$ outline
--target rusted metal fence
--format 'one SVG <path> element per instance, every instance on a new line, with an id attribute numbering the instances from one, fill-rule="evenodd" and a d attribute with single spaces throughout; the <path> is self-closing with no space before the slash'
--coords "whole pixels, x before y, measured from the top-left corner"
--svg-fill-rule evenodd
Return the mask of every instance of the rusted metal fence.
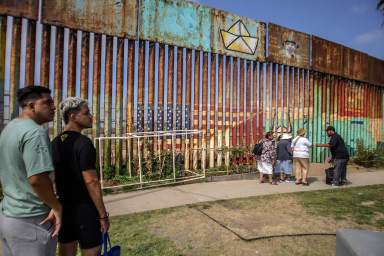
<path id="1" fill-rule="evenodd" d="M 43 13 L 39 18 L 38 1 L 28 0 L 19 5 L 9 1 L 0 4 L 0 50 L 0 127 L 19 114 L 16 98 L 17 89 L 34 83 L 51 88 L 56 105 L 67 96 L 78 96 L 89 100 L 94 117 L 92 131 L 88 134 L 94 138 L 102 136 L 121 136 L 129 132 L 184 130 L 194 129 L 204 131 L 203 135 L 181 136 L 176 137 L 176 148 L 181 152 L 189 152 L 185 159 L 194 160 L 193 150 L 207 148 L 199 163 L 209 168 L 232 164 L 230 149 L 240 149 L 246 152 L 269 130 L 294 132 L 301 127 L 306 128 L 312 143 L 323 143 L 327 141 L 325 130 L 326 125 L 334 125 L 339 133 L 345 138 L 350 151 L 354 153 L 357 138 L 361 138 L 368 146 L 373 147 L 383 138 L 383 106 L 384 65 L 382 61 L 322 39 L 272 24 L 268 24 L 269 38 L 265 38 L 266 24 L 183 1 L 121 1 L 118 8 L 109 0 L 92 7 L 93 1 L 85 1 L 82 13 L 70 7 L 83 1 L 68 1 L 65 6 L 59 1 L 41 1 Z M 191 22 L 193 28 L 184 35 L 181 28 L 166 29 L 165 15 L 172 15 L 171 10 L 181 10 L 181 15 L 198 19 Z M 115 159 L 126 145 L 106 142 L 104 163 L 116 163 L 114 175 L 121 175 L 122 159 Z M 63 130 L 60 115 L 58 111 L 50 130 L 51 137 L 58 134 Z M 313 149 L 312 160 L 318 162 L 323 161 L 328 154 L 327 150 Z M 165 138 L 161 143 L 163 150 L 171 146 Z M 200 24 L 209 17 L 210 30 Z M 156 23 L 159 29 L 156 33 L 147 28 Z M 87 15 L 98 15 L 93 24 Z M 185 37 L 194 37 L 192 32 L 199 33 L 197 40 Z M 265 45 L 268 45 L 269 55 L 265 58 Z M 248 163 L 252 163 L 252 157 L 245 157 Z M 113 8 L 113 15 L 108 13 L 108 7 Z M 137 147 L 133 146 L 133 154 L 137 154 Z M 202 168 L 191 163 L 190 168 Z M 64 14 L 58 18 L 60 7 Z M 156 7 L 162 11 L 151 13 Z"/>

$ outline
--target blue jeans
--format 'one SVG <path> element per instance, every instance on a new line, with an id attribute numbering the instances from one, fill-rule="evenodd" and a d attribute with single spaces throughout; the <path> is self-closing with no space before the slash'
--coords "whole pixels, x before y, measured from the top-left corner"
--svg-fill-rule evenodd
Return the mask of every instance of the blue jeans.
<path id="1" fill-rule="evenodd" d="M 333 184 L 339 185 L 345 182 L 346 182 L 346 172 L 347 174 L 346 166 L 348 162 L 348 160 L 346 159 L 335 159 L 334 162 L 334 171 Z"/>
<path id="2" fill-rule="evenodd" d="M 275 173 L 284 173 L 290 175 L 292 175 L 292 160 L 277 160 L 275 168 Z"/>

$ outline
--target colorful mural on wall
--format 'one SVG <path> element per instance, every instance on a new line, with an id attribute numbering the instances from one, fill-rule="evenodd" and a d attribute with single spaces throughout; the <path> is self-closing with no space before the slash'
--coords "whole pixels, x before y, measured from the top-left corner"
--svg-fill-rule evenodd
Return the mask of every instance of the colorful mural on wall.
<path id="1" fill-rule="evenodd" d="M 43 1 L 43 25 L 32 19 L 21 19 L 16 12 L 3 9 L 0 18 L 0 95 L 1 120 L 7 122 L 18 114 L 15 91 L 20 87 L 34 83 L 48 86 L 52 89 L 55 103 L 68 96 L 78 96 L 87 98 L 92 106 L 94 117 L 93 137 L 119 135 L 131 132 L 154 130 L 199 129 L 205 134 L 177 138 L 177 148 L 188 156 L 190 167 L 197 168 L 197 161 L 209 168 L 229 164 L 229 149 L 241 149 L 249 153 L 251 147 L 269 130 L 294 132 L 301 127 L 306 127 L 311 141 L 315 143 L 326 142 L 325 126 L 332 125 L 345 137 L 348 146 L 353 153 L 357 138 L 362 138 L 371 148 L 383 139 L 383 108 L 384 62 L 364 54 L 326 40 L 295 31 L 269 23 L 269 54 L 267 63 L 265 53 L 267 27 L 265 23 L 185 1 L 165 0 L 136 2 L 127 0 L 117 3 L 113 1 L 75 0 L 67 1 L 66 7 L 59 0 Z M 62 130 L 60 115 L 56 114 L 54 122 L 50 130 L 52 136 Z M 328 151 L 315 149 L 312 156 L 314 162 L 324 161 Z M 110 144 L 111 152 L 121 151 L 121 145 Z M 313 48 L 312 57 L 313 67 L 309 66 L 309 46 Z M 169 140 L 161 141 L 161 148 L 166 149 L 169 145 Z M 203 155 L 196 155 L 202 148 L 206 149 Z M 109 155 L 107 161 L 118 161 Z"/>
<path id="2" fill-rule="evenodd" d="M 98 1 L 100 0 L 68 0 L 64 1 L 58 0 L 50 0 L 48 1 L 43 1 L 43 7 L 42 11 L 43 15 L 43 22 L 49 24 L 60 26 L 65 26 L 70 28 L 77 29 L 121 37 L 136 38 L 137 32 L 137 25 L 138 19 L 137 15 L 138 11 L 137 1 L 127 0 L 122 1 L 108 0 Z"/>

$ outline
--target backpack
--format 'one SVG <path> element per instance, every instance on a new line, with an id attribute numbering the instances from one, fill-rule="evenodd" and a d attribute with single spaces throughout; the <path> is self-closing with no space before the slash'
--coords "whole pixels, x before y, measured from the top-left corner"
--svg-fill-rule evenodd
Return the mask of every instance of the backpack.
<path id="1" fill-rule="evenodd" d="M 263 148 L 263 144 L 264 143 L 260 142 L 256 144 L 255 143 L 254 149 L 253 147 L 252 153 L 257 156 L 260 156 L 262 153 Z"/>

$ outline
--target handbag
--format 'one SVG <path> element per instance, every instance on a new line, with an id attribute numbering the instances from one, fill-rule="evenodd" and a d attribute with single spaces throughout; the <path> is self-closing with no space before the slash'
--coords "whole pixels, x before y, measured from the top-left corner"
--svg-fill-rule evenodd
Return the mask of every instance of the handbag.
<path id="1" fill-rule="evenodd" d="M 103 256 L 120 256 L 121 251 L 121 247 L 118 245 L 116 245 L 112 247 L 111 244 L 110 239 L 108 233 L 104 233 L 103 235 L 102 233 L 103 246 L 103 250 L 100 255 Z"/>

